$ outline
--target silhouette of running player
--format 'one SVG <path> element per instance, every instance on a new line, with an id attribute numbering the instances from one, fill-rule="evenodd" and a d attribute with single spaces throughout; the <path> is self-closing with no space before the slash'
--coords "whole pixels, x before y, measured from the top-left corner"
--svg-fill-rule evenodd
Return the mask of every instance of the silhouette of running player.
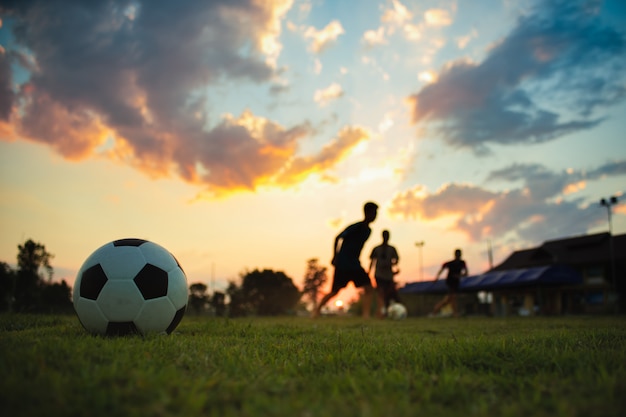
<path id="1" fill-rule="evenodd" d="M 458 318 L 457 298 L 457 294 L 460 284 L 461 278 L 468 275 L 468 270 L 465 261 L 461 259 L 462 253 L 460 249 L 456 249 L 454 253 L 454 259 L 443 264 L 436 276 L 435 280 L 438 280 L 443 271 L 447 269 L 448 271 L 446 282 L 448 289 L 448 294 L 433 309 L 432 315 L 436 315 L 445 306 L 449 304 L 452 306 L 454 316 Z"/>
<path id="2" fill-rule="evenodd" d="M 370 312 L 371 299 L 373 288 L 368 274 L 361 265 L 360 260 L 360 255 L 364 244 L 371 234 L 371 230 L 369 226 L 377 217 L 377 213 L 378 205 L 372 202 L 367 202 L 364 206 L 364 219 L 347 227 L 336 237 L 334 242 L 332 264 L 334 267 L 334 273 L 332 286 L 330 292 L 324 296 L 312 314 L 313 317 L 318 317 L 322 307 L 342 289 L 346 287 L 352 280 L 356 288 L 364 288 L 363 303 L 363 318 L 369 318 Z"/>

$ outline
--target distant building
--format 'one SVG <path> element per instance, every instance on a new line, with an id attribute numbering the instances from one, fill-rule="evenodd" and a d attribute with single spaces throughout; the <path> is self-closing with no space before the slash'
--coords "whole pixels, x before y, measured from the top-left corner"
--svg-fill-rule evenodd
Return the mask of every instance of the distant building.
<path id="1" fill-rule="evenodd" d="M 626 234 L 612 236 L 608 233 L 595 234 L 548 241 L 537 247 L 514 252 L 502 263 L 483 274 L 468 277 L 462 280 L 460 291 L 469 294 L 489 294 L 490 306 L 489 311 L 496 315 L 525 314 L 525 315 L 548 314 L 602 313 L 619 310 L 625 312 L 626 290 Z M 406 294 L 440 294 L 446 291 L 445 283 L 441 281 L 411 282 L 399 291 Z M 466 309 L 472 311 L 484 311 L 484 305 L 478 307 L 471 302 L 466 304 Z M 464 299 L 473 301 L 472 297 Z"/>

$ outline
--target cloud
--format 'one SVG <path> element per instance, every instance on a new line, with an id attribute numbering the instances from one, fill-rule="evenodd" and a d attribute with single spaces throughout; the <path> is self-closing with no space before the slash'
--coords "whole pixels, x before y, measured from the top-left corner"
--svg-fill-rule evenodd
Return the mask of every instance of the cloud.
<path id="1" fill-rule="evenodd" d="M 13 80 L 10 61 L 7 53 L 0 44 L 0 121 L 8 121 L 10 115 L 12 111 L 13 104 L 15 100 L 15 94 L 13 90 Z"/>
<path id="2" fill-rule="evenodd" d="M 450 145 L 470 148 L 479 153 L 487 152 L 490 144 L 536 143 L 548 141 L 575 131 L 592 128 L 604 120 L 600 117 L 593 117 L 596 110 L 616 104 L 626 96 L 626 40 L 623 34 L 600 23 L 599 17 L 590 10 L 588 2 L 563 2 L 547 4 L 540 2 L 530 14 L 520 17 L 514 30 L 497 45 L 492 48 L 484 60 L 478 63 L 461 60 L 450 63 L 440 73 L 437 82 L 426 86 L 408 98 L 413 110 L 413 123 L 428 123 Z"/>
<path id="3" fill-rule="evenodd" d="M 437 74 L 431 71 L 423 71 L 418 74 L 418 79 L 426 83 L 432 83 L 436 81 L 437 79 Z"/>
<path id="4" fill-rule="evenodd" d="M 497 180 L 502 180 L 509 183 L 522 182 L 525 194 L 535 200 L 543 200 L 548 199 L 558 194 L 564 190 L 568 184 L 576 183 L 582 179 L 582 175 L 573 171 L 567 172 L 555 173 L 543 166 L 538 164 L 514 164 L 500 170 L 493 171 L 488 175 L 487 180 L 489 182 Z"/>
<path id="5" fill-rule="evenodd" d="M 364 33 L 363 37 L 363 41 L 368 47 L 372 47 L 378 45 L 383 45 L 388 43 L 388 42 L 385 36 L 385 30 L 382 26 L 375 30 L 369 30 Z"/>
<path id="6" fill-rule="evenodd" d="M 51 99 L 49 95 L 43 92 L 31 94 L 24 108 L 25 112 L 20 122 L 20 134 L 29 137 L 35 141 L 47 144 L 64 157 L 71 160 L 79 160 L 93 155 L 98 147 L 105 143 L 108 136 L 113 133 L 103 122 L 100 116 L 87 108 L 73 107 L 67 107 Z"/>
<path id="7" fill-rule="evenodd" d="M 382 22 L 396 25 L 401 26 L 413 19 L 413 14 L 402 3 L 397 0 L 392 0 L 392 7 L 385 10 L 381 18 Z"/>
<path id="8" fill-rule="evenodd" d="M 363 44 L 368 48 L 395 43 L 394 35 L 399 34 L 406 40 L 415 43 L 425 40 L 428 44 L 426 51 L 420 51 L 419 54 L 423 56 L 422 61 L 426 63 L 430 63 L 435 53 L 443 47 L 446 42 L 438 32 L 443 28 L 453 24 L 452 13 L 456 10 L 456 6 L 452 4 L 452 11 L 441 9 L 429 9 L 419 15 L 415 15 L 403 4 L 397 0 L 392 0 L 383 7 L 379 28 L 365 31 L 362 37 Z"/>
<path id="9" fill-rule="evenodd" d="M 310 40 L 310 48 L 313 53 L 320 53 L 337 40 L 340 35 L 344 34 L 344 30 L 343 27 L 339 21 L 333 20 L 327 26 L 320 30 L 313 27 L 309 27 L 305 30 L 304 35 L 305 38 Z"/>
<path id="10" fill-rule="evenodd" d="M 218 0 L 210 2 L 183 1 L 174 3 L 163 0 L 121 2 L 25 1 L 0 6 L 2 17 L 11 19 L 15 43 L 0 55 L 0 131 L 4 140 L 10 139 L 17 133 L 23 138 L 48 145 L 66 158 L 75 160 L 93 157 L 108 157 L 131 165 L 152 176 L 177 176 L 206 190 L 210 195 L 224 195 L 234 191 L 293 183 L 284 173 L 297 155 L 300 141 L 313 133 L 307 121 L 286 126 L 246 111 L 237 116 L 229 114 L 218 116 L 209 114 L 205 104 L 209 98 L 207 87 L 225 81 L 268 83 L 276 95 L 290 86 L 278 82 L 281 70 L 275 68 L 274 63 L 281 49 L 279 41 L 282 19 L 292 4 L 292 0 L 276 0 L 271 2 Z M 329 168 L 344 155 L 338 151 L 335 158 L 314 155 L 317 165 Z M 11 64 L 31 76 L 15 89 Z M 336 23 L 329 25 L 326 42 L 332 40 L 340 27 Z"/>
<path id="11" fill-rule="evenodd" d="M 477 33 L 476 29 L 472 29 L 467 35 L 458 37 L 455 39 L 457 46 L 459 49 L 463 49 L 468 45 L 470 41 L 478 36 L 478 31 Z"/>
<path id="12" fill-rule="evenodd" d="M 368 38 L 365 38 L 366 43 L 371 47 L 376 45 L 380 45 L 388 43 L 387 36 L 392 36 L 399 28 L 407 39 L 415 41 L 421 39 L 423 31 L 421 25 L 412 23 L 414 16 L 400 1 L 393 0 L 390 7 L 384 9 L 381 18 L 382 26 L 375 32 L 371 31 L 367 32 Z"/>
<path id="13" fill-rule="evenodd" d="M 606 164 L 588 172 L 586 175 L 587 178 L 596 180 L 611 176 L 626 175 L 626 161 L 613 161 Z"/>
<path id="14" fill-rule="evenodd" d="M 464 233 L 474 242 L 490 238 L 499 238 L 511 234 L 519 240 L 534 243 L 553 238 L 583 233 L 604 221 L 605 215 L 595 204 L 587 202 L 580 197 L 572 196 L 567 201 L 564 197 L 571 186 L 610 176 L 626 176 L 626 160 L 607 163 L 588 172 L 571 170 L 555 172 L 537 164 L 515 164 L 488 174 L 486 183 L 498 181 L 514 186 L 506 191 L 494 191 L 482 186 L 467 184 L 447 184 L 432 193 L 420 185 L 396 194 L 392 200 L 389 211 L 392 215 L 408 219 L 420 218 L 425 220 L 452 219 L 454 229 Z"/>
<path id="15" fill-rule="evenodd" d="M 424 20 L 428 26 L 447 26 L 452 25 L 453 21 L 449 11 L 442 9 L 428 9 L 424 14 Z"/>
<path id="16" fill-rule="evenodd" d="M 186 137 L 185 145 L 175 149 L 174 160 L 179 161 L 180 174 L 188 181 L 203 184 L 209 182 L 216 194 L 225 193 L 235 190 L 253 190 L 262 185 L 275 185 L 274 178 L 292 157 L 296 150 L 298 141 L 311 131 L 307 124 L 287 129 L 267 119 L 255 116 L 248 111 L 237 117 L 227 115 L 219 125 L 204 135 Z M 199 169 L 198 165 L 204 168 Z"/>
<path id="17" fill-rule="evenodd" d="M 341 86 L 337 83 L 333 83 L 325 89 L 316 90 L 314 97 L 314 101 L 321 106 L 325 106 L 331 101 L 335 100 L 343 96 L 344 92 Z"/>
<path id="18" fill-rule="evenodd" d="M 333 140 L 323 147 L 317 155 L 300 157 L 296 157 L 290 162 L 285 170 L 277 179 L 277 183 L 284 185 L 291 185 L 292 183 L 301 181 L 314 173 L 323 173 L 330 168 L 334 166 L 346 157 L 354 149 L 361 143 L 367 140 L 371 137 L 371 133 L 367 129 L 357 126 L 343 128 Z"/>

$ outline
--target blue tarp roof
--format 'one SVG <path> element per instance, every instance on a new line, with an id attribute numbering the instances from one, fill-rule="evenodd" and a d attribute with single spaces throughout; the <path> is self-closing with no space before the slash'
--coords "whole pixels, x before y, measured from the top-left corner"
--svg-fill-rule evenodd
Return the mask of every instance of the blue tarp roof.
<path id="1" fill-rule="evenodd" d="M 581 274 L 570 267 L 562 265 L 553 265 L 548 266 L 502 271 L 495 271 L 467 277 L 461 280 L 459 291 L 466 292 L 489 291 L 501 289 L 531 286 L 546 285 L 581 284 L 583 281 Z M 408 283 L 402 288 L 398 289 L 402 293 L 413 293 L 438 294 L 447 292 L 447 287 L 444 278 L 436 281 L 424 281 Z"/>

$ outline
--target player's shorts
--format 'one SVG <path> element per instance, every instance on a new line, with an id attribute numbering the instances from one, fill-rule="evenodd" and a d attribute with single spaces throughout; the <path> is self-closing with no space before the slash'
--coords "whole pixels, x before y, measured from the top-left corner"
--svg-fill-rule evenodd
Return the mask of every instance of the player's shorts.
<path id="1" fill-rule="evenodd" d="M 446 279 L 446 283 L 448 287 L 448 289 L 450 293 L 457 293 L 460 285 L 460 280 L 461 279 L 457 278 L 450 277 Z"/>
<path id="2" fill-rule="evenodd" d="M 391 292 L 395 289 L 395 284 L 393 280 L 380 278 L 376 277 L 376 281 L 377 287 L 378 289 L 382 289 L 386 294 Z"/>
<path id="3" fill-rule="evenodd" d="M 334 293 L 345 287 L 352 281 L 357 288 L 366 286 L 371 284 L 369 276 L 365 270 L 362 267 L 358 269 L 347 269 L 335 268 L 334 272 L 332 290 Z"/>

